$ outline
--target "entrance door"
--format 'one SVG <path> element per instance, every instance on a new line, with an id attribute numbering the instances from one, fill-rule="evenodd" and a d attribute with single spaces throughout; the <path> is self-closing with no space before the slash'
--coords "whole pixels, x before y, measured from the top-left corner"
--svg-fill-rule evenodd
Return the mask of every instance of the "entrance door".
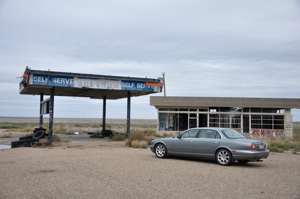
<path id="1" fill-rule="evenodd" d="M 208 117 L 207 119 L 207 114 L 199 114 L 199 127 L 207 127 L 207 121 Z"/>
<path id="2" fill-rule="evenodd" d="M 187 129 L 188 129 L 188 114 L 180 113 L 179 116 L 179 131 L 183 131 Z"/>
<path id="3" fill-rule="evenodd" d="M 249 133 L 250 129 L 249 126 L 249 115 L 243 115 L 243 133 Z"/>

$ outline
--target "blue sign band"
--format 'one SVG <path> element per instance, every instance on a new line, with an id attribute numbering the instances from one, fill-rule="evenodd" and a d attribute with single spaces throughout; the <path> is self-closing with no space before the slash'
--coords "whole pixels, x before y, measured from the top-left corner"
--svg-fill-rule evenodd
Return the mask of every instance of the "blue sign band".
<path id="1" fill-rule="evenodd" d="M 54 87 L 73 87 L 74 83 L 74 79 L 69 77 L 54 76 L 40 75 L 32 75 L 32 84 L 35 85 L 42 85 Z"/>
<path id="2" fill-rule="evenodd" d="M 131 81 L 123 81 L 122 80 L 121 85 L 122 90 L 137 91 L 154 91 L 154 89 L 152 87 L 148 86 L 145 85 L 145 82 Z"/>

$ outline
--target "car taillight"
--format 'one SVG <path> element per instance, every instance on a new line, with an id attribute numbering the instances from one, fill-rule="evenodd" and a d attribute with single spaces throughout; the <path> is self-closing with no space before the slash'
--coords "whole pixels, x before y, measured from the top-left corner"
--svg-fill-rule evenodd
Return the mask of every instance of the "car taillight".
<path id="1" fill-rule="evenodd" d="M 253 150 L 256 150 L 256 145 L 255 144 L 251 144 L 250 148 Z"/>

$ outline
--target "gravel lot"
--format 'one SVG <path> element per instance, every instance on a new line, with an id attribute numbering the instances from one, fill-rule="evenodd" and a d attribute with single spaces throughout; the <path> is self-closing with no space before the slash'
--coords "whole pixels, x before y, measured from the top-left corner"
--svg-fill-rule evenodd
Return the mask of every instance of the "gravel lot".
<path id="1" fill-rule="evenodd" d="M 22 148 L 0 151 L 0 199 L 11 198 L 126 198 L 205 198 L 294 198 L 300 199 L 300 156 L 287 153 L 283 154 L 273 154 L 265 161 L 261 163 L 253 163 L 245 166 L 235 165 L 228 167 L 223 167 L 214 163 L 196 160 L 172 159 L 159 160 L 149 150 L 139 149 L 133 149 L 125 147 L 123 142 L 110 142 L 101 140 L 81 143 L 74 141 L 64 146 L 49 148 Z"/>

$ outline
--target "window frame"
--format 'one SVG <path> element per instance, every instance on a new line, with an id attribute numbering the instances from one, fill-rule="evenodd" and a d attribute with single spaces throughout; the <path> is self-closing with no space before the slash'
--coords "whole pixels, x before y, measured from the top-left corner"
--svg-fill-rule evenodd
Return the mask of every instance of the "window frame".
<path id="1" fill-rule="evenodd" d="M 197 137 L 199 133 L 199 129 L 189 129 L 185 131 L 181 136 L 182 139 L 193 138 L 197 138 Z M 193 130 L 197 131 L 195 135 L 195 137 L 183 137 L 188 134 L 192 131 L 195 131 Z"/>
<path id="2" fill-rule="evenodd" d="M 222 138 L 220 133 L 216 130 L 212 129 L 199 129 L 198 133 L 196 138 L 199 139 L 211 139 L 220 140 Z M 210 132 L 208 131 L 212 131 L 216 133 L 215 136 L 216 134 L 215 138 L 205 137 L 199 137 L 200 133 L 202 130 L 205 131 Z"/>

